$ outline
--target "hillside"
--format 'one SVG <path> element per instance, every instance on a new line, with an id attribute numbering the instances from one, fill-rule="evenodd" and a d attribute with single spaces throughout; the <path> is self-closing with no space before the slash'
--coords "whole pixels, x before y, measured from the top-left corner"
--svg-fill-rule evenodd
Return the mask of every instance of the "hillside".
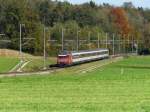
<path id="1" fill-rule="evenodd" d="M 80 40 L 88 40 L 80 43 L 79 49 L 93 49 L 97 48 L 97 43 L 92 40 L 97 40 L 99 34 L 100 40 L 105 39 L 107 34 L 108 39 L 112 39 L 115 33 L 115 39 L 121 39 L 125 40 L 129 39 L 129 41 L 136 40 L 141 41 L 142 39 L 143 43 L 138 48 L 150 48 L 150 17 L 150 9 L 145 9 L 141 7 L 136 8 L 132 3 L 128 7 L 125 3 L 121 7 L 117 7 L 107 4 L 102 4 L 98 5 L 92 1 L 82 4 L 78 5 L 74 5 L 68 2 L 64 2 L 48 0 L 31 0 L 27 2 L 26 0 L 7 0 L 3 1 L 0 1 L 0 16 L 1 14 L 0 23 L 0 33 L 4 33 L 6 37 L 12 41 L 11 45 L 7 46 L 9 48 L 18 49 L 20 23 L 22 23 L 22 32 L 23 44 L 26 43 L 22 50 L 38 55 L 42 54 L 43 50 L 43 29 L 45 26 L 46 30 L 45 34 L 46 36 L 46 40 L 47 44 L 46 45 L 48 55 L 54 55 L 58 53 L 61 49 L 61 39 L 63 33 L 64 35 L 64 49 L 71 50 L 76 50 L 76 40 L 78 35 Z M 127 50 L 131 47 L 125 42 L 125 46 Z M 111 44 L 108 48 L 112 49 Z M 55 40 L 51 42 L 49 39 Z M 104 47 L 103 43 L 100 47 Z M 32 40 L 26 40 L 30 38 Z"/>
<path id="2" fill-rule="evenodd" d="M 19 51 L 8 49 L 0 49 L 0 56 L 11 57 L 19 57 Z M 22 53 L 23 56 L 26 57 L 32 57 L 32 55 L 26 53 Z"/>

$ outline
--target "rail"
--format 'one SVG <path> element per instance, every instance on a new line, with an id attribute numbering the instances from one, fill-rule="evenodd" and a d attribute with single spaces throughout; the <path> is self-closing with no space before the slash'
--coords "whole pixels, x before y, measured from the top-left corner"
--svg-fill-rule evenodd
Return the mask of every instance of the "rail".
<path id="1" fill-rule="evenodd" d="M 24 72 L 18 72 L 20 71 L 16 72 L 12 72 L 4 73 L 0 73 L 0 78 L 4 77 L 8 77 L 21 76 L 37 75 L 45 75 L 61 70 L 65 68 L 65 67 L 69 67 L 71 66 L 59 67 L 58 68 L 57 64 L 53 65 L 50 65 L 50 68 L 42 70 L 36 71 L 26 72 L 28 71 Z M 118 55 L 116 56 L 111 56 L 110 58 L 124 57 L 122 55 Z"/>

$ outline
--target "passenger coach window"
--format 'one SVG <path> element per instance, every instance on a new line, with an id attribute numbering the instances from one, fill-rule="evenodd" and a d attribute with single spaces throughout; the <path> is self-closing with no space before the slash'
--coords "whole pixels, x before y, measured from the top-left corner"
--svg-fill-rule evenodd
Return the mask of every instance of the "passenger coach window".
<path id="1" fill-rule="evenodd" d="M 108 51 L 105 51 L 101 52 L 88 53 L 78 55 L 74 55 L 73 58 L 74 59 L 81 58 L 94 56 L 106 54 L 108 53 Z"/>
<path id="2" fill-rule="evenodd" d="M 79 55 L 75 55 L 74 54 L 73 59 L 75 59 L 79 58 Z"/>

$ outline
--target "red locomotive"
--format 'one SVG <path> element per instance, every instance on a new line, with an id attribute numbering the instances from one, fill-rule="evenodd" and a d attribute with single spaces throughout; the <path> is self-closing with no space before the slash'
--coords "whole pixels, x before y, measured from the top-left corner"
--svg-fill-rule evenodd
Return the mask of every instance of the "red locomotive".
<path id="1" fill-rule="evenodd" d="M 72 65 L 76 64 L 81 63 L 92 61 L 98 60 L 106 58 L 110 57 L 109 56 L 109 50 L 107 49 L 99 49 L 97 50 L 84 51 L 74 52 L 62 52 L 59 56 L 58 54 L 57 63 L 59 65 L 63 65 L 61 66 L 68 65 Z"/>

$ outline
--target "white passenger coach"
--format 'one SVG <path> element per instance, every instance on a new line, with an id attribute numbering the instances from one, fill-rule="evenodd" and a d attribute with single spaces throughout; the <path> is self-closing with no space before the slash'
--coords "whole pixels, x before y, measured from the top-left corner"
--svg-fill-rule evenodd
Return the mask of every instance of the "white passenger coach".
<path id="1" fill-rule="evenodd" d="M 73 52 L 66 52 L 68 51 L 63 52 L 59 55 L 58 56 L 57 60 L 57 64 L 62 65 L 71 65 L 81 63 L 93 61 L 104 59 L 109 57 L 109 50 L 107 49 L 98 49 L 96 50 L 89 50 L 85 51 Z"/>

